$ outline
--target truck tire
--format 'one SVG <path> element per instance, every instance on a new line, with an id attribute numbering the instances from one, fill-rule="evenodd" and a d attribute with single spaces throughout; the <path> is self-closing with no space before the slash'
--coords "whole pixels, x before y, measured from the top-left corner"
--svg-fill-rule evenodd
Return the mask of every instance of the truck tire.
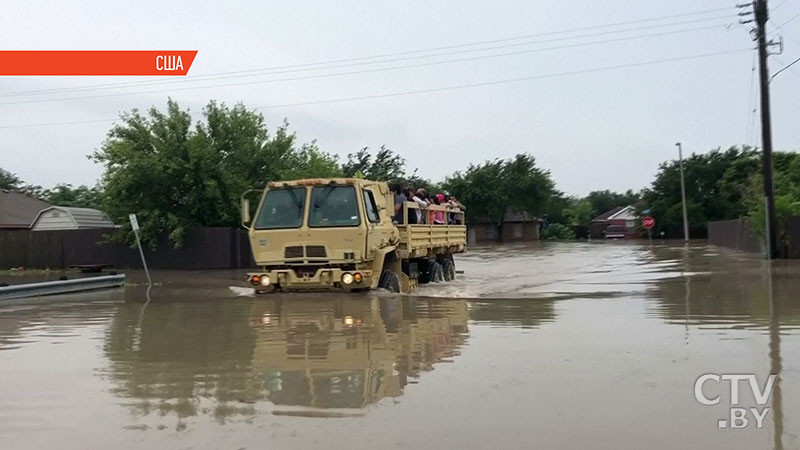
<path id="1" fill-rule="evenodd" d="M 441 265 L 443 270 L 443 275 L 444 281 L 451 281 L 455 280 L 456 274 L 455 265 L 453 259 L 447 258 L 442 261 Z"/>
<path id="2" fill-rule="evenodd" d="M 395 272 L 388 270 L 384 270 L 381 274 L 379 281 L 378 287 L 386 290 L 390 292 L 397 293 L 401 292 L 401 288 L 399 276 Z"/>
<path id="3" fill-rule="evenodd" d="M 439 262 L 435 261 L 430 261 L 428 264 L 427 272 L 424 274 L 425 282 L 431 282 L 436 283 L 444 281 L 444 272 L 442 266 Z"/>

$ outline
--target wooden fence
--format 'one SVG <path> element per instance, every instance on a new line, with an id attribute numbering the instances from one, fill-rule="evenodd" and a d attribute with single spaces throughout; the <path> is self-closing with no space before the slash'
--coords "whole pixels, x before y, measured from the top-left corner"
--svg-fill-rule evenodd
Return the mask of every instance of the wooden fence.
<path id="1" fill-rule="evenodd" d="M 39 231 L 21 230 L 0 230 L 0 270 L 14 267 L 64 269 L 74 265 L 109 264 L 116 268 L 142 268 L 137 248 L 111 241 L 107 237 L 108 230 L 98 229 L 78 230 Z M 145 254 L 149 267 L 159 269 L 231 269 L 255 267 L 246 230 L 231 228 L 195 228 L 188 231 L 183 246 L 178 249 L 173 248 L 166 235 L 160 237 L 155 249 L 145 248 Z"/>

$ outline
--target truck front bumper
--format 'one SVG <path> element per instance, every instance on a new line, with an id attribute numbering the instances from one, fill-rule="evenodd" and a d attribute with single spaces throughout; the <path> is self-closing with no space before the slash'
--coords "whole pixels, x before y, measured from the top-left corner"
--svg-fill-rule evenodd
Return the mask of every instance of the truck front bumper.
<path id="1" fill-rule="evenodd" d="M 276 290 L 285 291 L 350 291 L 356 289 L 368 289 L 372 287 L 373 279 L 373 274 L 371 270 L 345 270 L 338 268 L 320 268 L 314 273 L 291 269 L 279 269 L 248 273 L 248 282 L 260 293 L 268 293 Z M 264 277 L 269 280 L 265 285 Z"/>

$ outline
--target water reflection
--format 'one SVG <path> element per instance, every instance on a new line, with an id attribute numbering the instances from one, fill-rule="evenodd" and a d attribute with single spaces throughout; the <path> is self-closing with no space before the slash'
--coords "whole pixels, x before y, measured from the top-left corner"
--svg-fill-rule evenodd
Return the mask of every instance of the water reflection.
<path id="1" fill-rule="evenodd" d="M 683 279 L 666 279 L 656 283 L 649 292 L 650 297 L 657 300 L 653 306 L 657 315 L 670 323 L 684 323 L 688 334 L 690 325 L 696 325 L 699 330 L 731 331 L 752 329 L 757 331 L 761 330 L 768 335 L 768 348 L 769 368 L 762 373 L 777 375 L 770 400 L 773 429 L 772 449 L 783 450 L 784 426 L 781 341 L 782 334 L 797 334 L 800 327 L 800 279 L 797 275 L 800 265 L 795 261 L 755 261 L 750 258 L 731 255 L 725 260 L 714 259 L 714 270 L 708 270 L 710 263 L 697 255 L 701 249 L 683 249 L 682 267 L 684 271 Z M 725 333 L 723 339 L 747 340 L 749 336 Z M 676 248 L 661 252 L 675 252 Z M 719 267 L 720 261 L 724 261 L 724 267 Z"/>
<path id="2" fill-rule="evenodd" d="M 179 418 L 207 413 L 222 423 L 232 415 L 255 415 L 259 403 L 266 400 L 275 406 L 271 413 L 323 415 L 326 408 L 359 409 L 388 397 L 399 397 L 409 382 L 434 366 L 455 356 L 468 337 L 466 302 L 435 299 L 402 300 L 397 297 L 343 297 L 335 299 L 321 296 L 317 298 L 220 300 L 184 302 L 150 302 L 145 309 L 139 303 L 124 303 L 117 308 L 106 338 L 105 351 L 111 364 L 109 373 L 116 386 L 114 393 L 123 399 L 136 415 L 175 413 Z"/>
<path id="3" fill-rule="evenodd" d="M 410 449 L 431 446 L 447 448 L 525 448 L 531 441 L 544 448 L 592 446 L 599 438 L 613 448 L 797 448 L 798 439 L 792 432 L 800 376 L 796 357 L 800 343 L 800 266 L 796 261 L 766 263 L 755 256 L 723 254 L 708 246 L 677 246 L 604 243 L 479 249 L 458 261 L 465 275 L 455 283 L 425 286 L 415 297 L 317 295 L 252 297 L 228 287 L 242 278 L 236 274 L 162 273 L 149 302 L 142 286 L 76 299 L 76 303 L 0 309 L 0 394 L 0 441 L 17 448 L 42 448 L 55 439 L 77 448 L 92 447 L 67 437 L 85 433 L 96 448 L 144 446 L 177 448 L 242 447 L 310 448 L 335 442 L 346 448 L 374 448 L 376 441 Z M 766 424 L 769 431 L 728 432 L 716 429 L 726 405 L 711 409 L 698 404 L 690 394 L 695 378 L 706 372 L 777 374 Z M 354 420 L 301 420 L 282 416 L 359 417 Z M 125 434 L 121 429 L 150 431 Z"/>

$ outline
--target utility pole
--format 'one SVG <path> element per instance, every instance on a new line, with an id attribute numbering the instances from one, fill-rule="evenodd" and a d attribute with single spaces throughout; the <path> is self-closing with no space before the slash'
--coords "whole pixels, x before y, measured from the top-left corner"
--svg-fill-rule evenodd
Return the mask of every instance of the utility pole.
<path id="1" fill-rule="evenodd" d="M 770 80 L 767 61 L 768 55 L 768 47 L 774 43 L 766 41 L 766 23 L 768 19 L 768 11 L 767 0 L 754 0 L 752 4 L 756 27 L 755 32 L 758 51 L 760 84 L 762 144 L 762 164 L 766 213 L 766 259 L 773 259 L 777 257 L 779 236 L 777 232 L 774 195 L 772 144 L 770 108 L 770 95 L 769 84 Z M 750 15 L 747 13 L 739 13 L 743 16 Z M 750 19 L 742 22 L 749 23 Z"/>
<path id="2" fill-rule="evenodd" d="M 689 232 L 688 219 L 686 199 L 685 182 L 684 175 L 684 167 L 682 156 L 682 146 L 680 142 L 674 144 L 678 147 L 679 155 L 680 179 L 681 185 L 682 209 L 683 217 L 684 240 L 687 244 L 689 241 Z"/>

